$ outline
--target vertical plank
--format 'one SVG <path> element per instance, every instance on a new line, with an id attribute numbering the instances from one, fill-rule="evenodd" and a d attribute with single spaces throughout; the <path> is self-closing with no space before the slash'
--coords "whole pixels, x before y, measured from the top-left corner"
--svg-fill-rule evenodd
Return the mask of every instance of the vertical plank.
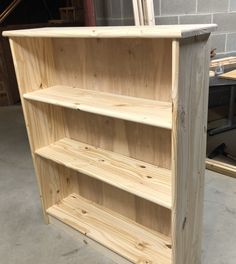
<path id="1" fill-rule="evenodd" d="M 96 26 L 96 19 L 94 5 L 94 1 L 92 0 L 83 0 L 84 7 L 85 19 L 85 26 Z"/>
<path id="2" fill-rule="evenodd" d="M 174 264 L 201 264 L 201 242 L 203 203 L 204 178 L 205 166 L 207 112 L 209 75 L 208 77 L 210 49 L 208 39 L 209 35 L 204 35 L 200 37 L 179 41 L 173 41 L 173 85 L 172 89 L 173 107 L 172 157 L 173 189 L 172 235 L 173 247 L 173 256 Z"/>
<path id="3" fill-rule="evenodd" d="M 137 0 L 132 0 L 133 6 L 134 17 L 135 25 L 138 26 L 142 23 L 140 23 L 139 11 L 138 4 Z"/>
<path id="4" fill-rule="evenodd" d="M 138 5 L 139 17 L 140 25 L 144 25 L 144 20 L 143 9 L 143 5 L 142 0 L 137 0 Z"/>
<path id="5" fill-rule="evenodd" d="M 42 158 L 35 155 L 35 160 L 37 171 L 38 176 L 39 174 L 40 180 L 40 185 L 42 192 L 42 197 L 44 204 L 45 209 L 47 209 L 53 205 L 59 202 L 66 197 L 72 193 L 78 193 L 79 189 L 78 174 L 74 171 Z"/>
<path id="6" fill-rule="evenodd" d="M 48 218 L 46 212 L 47 207 L 51 204 L 46 197 L 47 193 L 42 192 L 42 186 L 44 181 L 44 177 L 48 176 L 42 168 L 42 164 L 40 160 L 36 160 L 34 153 L 35 149 L 45 146 L 65 136 L 65 127 L 62 109 L 40 103 L 26 102 L 23 98 L 24 93 L 40 89 L 42 89 L 54 84 L 54 64 L 51 41 L 50 39 L 28 38 L 15 38 L 10 39 L 10 43 L 20 94 L 28 136 L 30 144 L 32 156 L 37 178 L 39 189 L 39 193 L 41 200 L 45 221 L 48 222 Z M 55 201 L 53 197 L 50 201 Z"/>
<path id="7" fill-rule="evenodd" d="M 155 21 L 154 8 L 153 0 L 142 0 L 143 2 L 143 6 L 144 20 L 144 24 L 147 25 L 155 25 Z"/>

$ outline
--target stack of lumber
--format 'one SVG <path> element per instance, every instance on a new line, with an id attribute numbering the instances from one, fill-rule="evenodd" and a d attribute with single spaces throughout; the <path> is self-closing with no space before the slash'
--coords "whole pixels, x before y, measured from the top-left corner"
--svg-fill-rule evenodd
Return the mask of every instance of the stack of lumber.
<path id="1" fill-rule="evenodd" d="M 216 68 L 220 66 L 224 66 L 224 68 L 229 68 L 236 67 L 236 57 L 226 57 L 224 58 L 212 60 L 210 64 L 210 68 L 211 70 L 215 70 Z"/>

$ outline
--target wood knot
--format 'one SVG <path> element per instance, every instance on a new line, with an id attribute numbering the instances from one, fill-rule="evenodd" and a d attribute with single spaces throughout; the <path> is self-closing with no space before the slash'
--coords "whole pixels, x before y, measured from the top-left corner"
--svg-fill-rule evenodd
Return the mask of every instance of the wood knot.
<path id="1" fill-rule="evenodd" d="M 126 104 L 116 104 L 115 106 L 119 107 L 126 106 Z"/>
<path id="2" fill-rule="evenodd" d="M 187 221 L 187 217 L 185 217 L 183 223 L 182 228 L 184 231 Z"/>
<path id="3" fill-rule="evenodd" d="M 152 264 L 153 262 L 151 260 L 145 259 L 141 259 L 136 263 L 139 264 Z"/>
<path id="4" fill-rule="evenodd" d="M 87 211 L 83 210 L 82 209 L 82 214 L 87 214 Z"/>
<path id="5" fill-rule="evenodd" d="M 183 108 L 180 113 L 180 120 L 183 126 L 185 126 L 185 114 L 186 114 Z"/>
<path id="6" fill-rule="evenodd" d="M 147 244 L 144 242 L 139 242 L 136 244 L 136 248 L 140 250 L 144 250 L 145 249 Z"/>

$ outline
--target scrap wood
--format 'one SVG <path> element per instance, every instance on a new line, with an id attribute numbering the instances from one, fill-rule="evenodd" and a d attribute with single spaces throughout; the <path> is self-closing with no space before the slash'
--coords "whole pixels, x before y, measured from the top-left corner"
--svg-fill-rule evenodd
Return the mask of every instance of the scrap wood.
<path id="1" fill-rule="evenodd" d="M 220 66 L 229 67 L 236 67 L 236 57 L 226 57 L 224 58 L 212 60 L 210 64 L 210 67 L 213 71 L 216 67 Z"/>

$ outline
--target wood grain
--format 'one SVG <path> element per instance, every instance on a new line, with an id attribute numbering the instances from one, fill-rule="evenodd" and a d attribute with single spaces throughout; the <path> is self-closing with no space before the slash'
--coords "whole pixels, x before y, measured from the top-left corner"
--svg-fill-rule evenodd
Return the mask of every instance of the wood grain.
<path id="1" fill-rule="evenodd" d="M 66 127 L 69 127 L 66 132 L 66 137 L 82 142 L 110 151 L 117 153 L 164 168 L 169 169 L 171 168 L 171 130 L 164 129 L 127 121 L 93 114 L 69 109 L 65 109 L 65 117 Z"/>
<path id="2" fill-rule="evenodd" d="M 210 47 L 207 34 L 204 38 L 195 39 L 191 39 L 179 42 L 173 42 L 173 123 L 172 146 L 172 170 L 173 176 L 172 180 L 173 184 L 172 236 L 173 246 L 173 264 L 201 264 L 201 258 L 202 219 L 203 211 L 203 200 L 204 184 L 205 162 L 206 148 L 207 114 L 209 79 L 208 74 Z"/>
<path id="3" fill-rule="evenodd" d="M 236 70 L 232 70 L 234 71 L 230 71 L 226 73 L 222 74 L 219 76 L 220 78 L 229 79 L 236 80 Z"/>
<path id="4" fill-rule="evenodd" d="M 170 242 L 169 238 L 163 235 L 144 228 L 127 219 L 116 213 L 89 201 L 75 194 L 71 194 L 60 202 L 51 207 L 46 211 L 53 216 L 76 229 L 90 238 L 94 239 L 116 252 L 118 252 L 128 259 L 136 263 L 140 263 L 167 264 L 171 263 L 171 255 Z"/>
<path id="5" fill-rule="evenodd" d="M 68 27 L 52 28 L 54 27 L 46 28 L 32 29 L 20 30 L 4 31 L 2 36 L 15 37 L 37 37 L 44 38 L 42 37 L 59 38 L 186 38 L 200 35 L 209 33 L 213 31 L 217 28 L 217 24 L 200 24 L 198 25 L 172 25 L 150 26 L 137 27 L 131 26 L 122 27 L 117 26 L 113 27 Z"/>
<path id="6" fill-rule="evenodd" d="M 116 187 L 153 202 L 168 208 L 171 208 L 171 172 L 166 169 L 159 168 L 155 166 L 117 154 L 79 142 L 65 138 L 46 147 L 36 150 L 36 154 L 42 157 L 53 161 L 67 167 L 107 183 Z"/>
<path id="7" fill-rule="evenodd" d="M 225 162 L 210 159 L 206 159 L 206 168 L 210 170 L 214 171 L 221 174 L 227 175 L 231 177 L 236 178 L 236 166 L 229 164 L 228 164 Z"/>
<path id="8" fill-rule="evenodd" d="M 69 86 L 98 91 L 143 98 L 171 102 L 171 61 L 172 57 L 171 46 L 171 40 L 167 39 L 52 39 L 56 78 L 55 85 L 59 85 Z"/>
<path id="9" fill-rule="evenodd" d="M 77 110 L 121 119 L 164 128 L 171 129 L 171 125 L 172 107 L 171 103 L 164 102 L 153 100 L 140 99 L 135 97 L 130 97 L 95 91 L 83 89 L 64 86 L 54 86 L 54 87 L 43 89 L 30 93 L 24 94 L 24 98 L 30 100 L 61 106 Z"/>

